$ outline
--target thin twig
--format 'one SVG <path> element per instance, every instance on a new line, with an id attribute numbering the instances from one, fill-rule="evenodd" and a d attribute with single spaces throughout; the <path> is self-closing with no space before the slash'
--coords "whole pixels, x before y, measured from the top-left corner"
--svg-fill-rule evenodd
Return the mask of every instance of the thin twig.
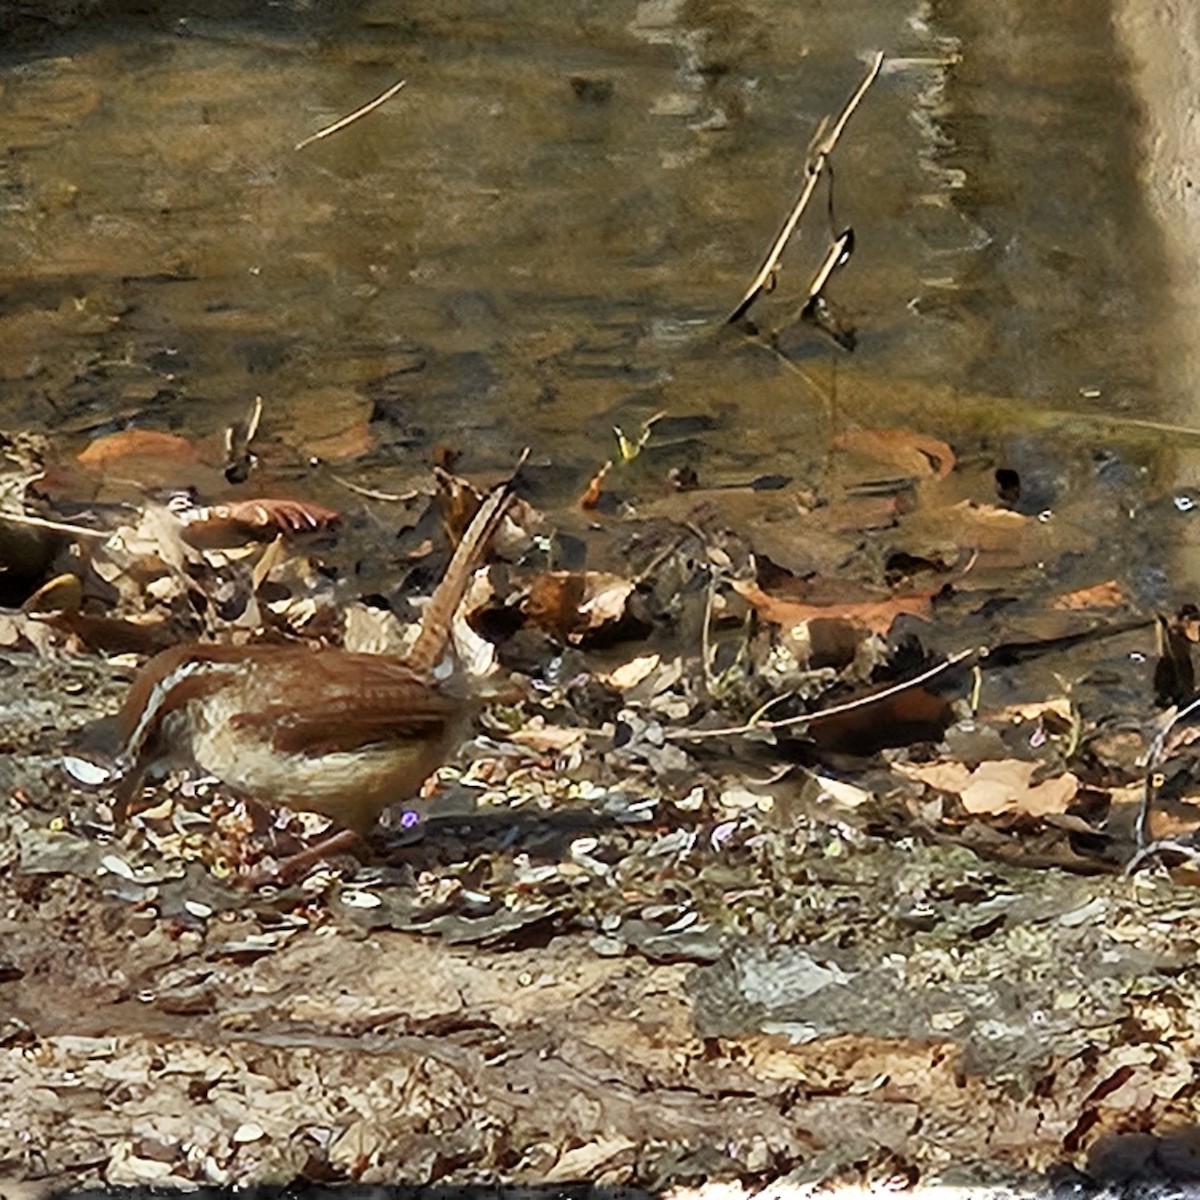
<path id="1" fill-rule="evenodd" d="M 330 473 L 329 477 L 334 481 L 354 493 L 369 499 L 387 502 L 409 502 L 421 494 L 420 489 L 414 488 L 405 493 L 391 493 L 368 488 L 354 483 L 344 477 L 334 473 Z"/>
<path id="2" fill-rule="evenodd" d="M 296 143 L 294 149 L 298 151 L 315 142 L 339 131 L 383 104 L 402 89 L 407 81 L 401 80 L 372 100 L 358 109 L 328 126 Z"/>
<path id="3" fill-rule="evenodd" d="M 259 462 L 251 447 L 260 426 L 265 403 L 261 395 L 255 395 L 246 424 L 242 427 L 233 424 L 226 427 L 223 440 L 226 461 L 224 470 L 228 481 L 232 483 L 243 483 Z"/>
<path id="4" fill-rule="evenodd" d="M 638 574 L 634 576 L 633 583 L 639 584 L 653 577 L 660 565 L 686 541 L 688 537 L 696 535 L 693 529 L 688 529 L 679 534 L 665 545 Z"/>
<path id="5" fill-rule="evenodd" d="M 772 354 L 783 368 L 798 376 L 826 405 L 832 405 L 836 398 L 832 389 L 781 351 L 777 345 L 761 336 L 755 336 L 748 339 L 750 345 L 756 346 Z"/>
<path id="6" fill-rule="evenodd" d="M 712 673 L 713 659 L 711 641 L 711 626 L 717 583 L 715 572 L 710 571 L 709 576 L 701 637 L 701 650 L 704 682 L 707 694 L 713 696 L 714 682 Z"/>
<path id="7" fill-rule="evenodd" d="M 1149 844 L 1137 851 L 1126 866 L 1123 873 L 1132 874 L 1144 862 L 1166 851 L 1179 854 L 1193 863 L 1200 861 L 1200 849 L 1171 838 L 1165 838 Z"/>
<path id="8" fill-rule="evenodd" d="M 899 682 L 880 691 L 811 713 L 772 721 L 760 720 L 761 711 L 741 726 L 705 730 L 677 729 L 668 731 L 664 736 L 673 740 L 701 740 L 710 738 L 742 735 L 763 730 L 769 731 L 807 725 L 876 704 L 914 687 L 920 686 L 962 662 L 980 653 L 980 648 L 971 648 L 948 656 L 943 662 L 910 679 Z"/>
<path id="9" fill-rule="evenodd" d="M 747 782 L 757 786 L 771 786 L 783 780 L 796 768 L 797 764 L 793 763 L 786 763 L 779 766 L 767 777 L 759 777 L 747 776 Z"/>
<path id="10" fill-rule="evenodd" d="M 884 57 L 883 52 L 876 52 L 864 78 L 832 126 L 827 130 L 820 130 L 809 150 L 805 165 L 806 180 L 801 194 L 776 238 L 753 281 L 740 302 L 727 319 L 726 323 L 734 323 L 746 314 L 762 292 L 767 288 L 777 269 L 781 257 L 815 191 L 828 160 L 849 120 L 879 73 Z"/>
<path id="11" fill-rule="evenodd" d="M 1152 741 L 1148 752 L 1142 801 L 1135 824 L 1136 845 L 1140 848 L 1126 868 L 1127 873 L 1131 873 L 1140 862 L 1164 849 L 1177 849 L 1166 839 L 1152 843 L 1147 841 L 1149 819 L 1157 790 L 1154 780 L 1165 755 L 1167 738 L 1177 724 L 1200 708 L 1200 696 L 1173 714 Z"/>
<path id="12" fill-rule="evenodd" d="M 815 273 L 807 291 L 801 310 L 819 298 L 833 273 L 845 264 L 852 250 L 854 240 L 852 230 L 848 229 L 842 232 L 831 244 L 822 262 Z"/>
<path id="13" fill-rule="evenodd" d="M 0 511 L 0 523 L 23 525 L 64 533 L 79 537 L 106 540 L 112 536 L 111 531 L 95 530 L 85 527 L 36 517 L 31 515 Z"/>

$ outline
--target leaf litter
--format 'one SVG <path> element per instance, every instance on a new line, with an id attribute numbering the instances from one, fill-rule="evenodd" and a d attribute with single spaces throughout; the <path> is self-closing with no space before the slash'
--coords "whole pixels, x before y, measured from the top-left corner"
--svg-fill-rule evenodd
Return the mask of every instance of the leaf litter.
<path id="1" fill-rule="evenodd" d="M 0 542 L 12 595 L 0 619 L 5 674 L 3 887 L 15 949 L 3 970 L 0 1093 L 23 1121 L 0 1132 L 9 1169 L 76 1185 L 360 1180 L 594 1179 L 651 1186 L 698 1175 L 863 1178 L 894 1168 L 931 1181 L 949 1160 L 1037 1170 L 1086 1157 L 1125 1129 L 1196 1118 L 1190 1062 L 1200 1043 L 1189 963 L 1200 933 L 1180 872 L 1120 872 L 1150 836 L 1183 842 L 1199 823 L 1186 720 L 1155 751 L 1155 668 L 1192 642 L 1136 607 L 1127 581 L 1102 577 L 1047 586 L 1048 567 L 1088 544 L 1079 521 L 1024 514 L 969 495 L 954 449 L 912 430 L 843 434 L 828 486 L 725 489 L 674 469 L 659 489 L 636 473 L 663 422 L 654 417 L 559 512 L 521 503 L 463 611 L 457 637 L 476 673 L 512 681 L 423 799 L 390 812 L 365 859 L 329 862 L 290 888 L 247 892 L 238 879 L 318 836 L 322 819 L 260 806 L 174 764 L 149 782 L 144 808 L 128 827 L 114 826 L 100 736 L 139 661 L 163 643 L 286 640 L 402 654 L 449 551 L 445 531 L 467 523 L 476 488 L 443 468 L 395 486 L 271 497 L 260 469 L 251 494 L 156 494 L 162 458 L 191 469 L 205 457 L 139 437 L 93 445 L 85 460 L 102 481 L 87 496 L 65 487 L 44 443 L 10 434 L 5 508 L 25 542 Z M 107 496 L 147 453 L 159 459 L 137 498 Z M 877 487 L 912 498 L 885 511 L 852 507 Z M 64 1129 L 57 1091 L 68 1079 L 78 1099 Z M 561 566 L 568 537 L 584 542 L 584 560 Z M 792 551 L 813 533 L 822 567 Z M 28 517 L 80 530 L 40 534 Z"/>

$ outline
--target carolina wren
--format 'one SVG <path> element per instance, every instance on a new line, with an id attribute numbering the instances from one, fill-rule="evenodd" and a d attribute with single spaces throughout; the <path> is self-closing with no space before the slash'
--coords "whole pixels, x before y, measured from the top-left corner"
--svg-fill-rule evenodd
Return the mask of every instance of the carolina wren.
<path id="1" fill-rule="evenodd" d="M 464 688 L 435 680 L 433 670 L 445 650 L 450 626 L 477 561 L 506 510 L 510 492 L 505 484 L 488 495 L 467 529 L 425 613 L 413 650 L 405 658 L 290 645 L 183 645 L 163 651 L 150 660 L 135 679 L 119 716 L 121 745 L 117 768 L 124 776 L 114 807 L 118 819 L 124 815 L 148 765 L 158 757 L 183 757 L 249 797 L 322 814 L 359 837 L 369 832 L 386 806 L 412 796 L 455 747 L 470 717 Z"/>

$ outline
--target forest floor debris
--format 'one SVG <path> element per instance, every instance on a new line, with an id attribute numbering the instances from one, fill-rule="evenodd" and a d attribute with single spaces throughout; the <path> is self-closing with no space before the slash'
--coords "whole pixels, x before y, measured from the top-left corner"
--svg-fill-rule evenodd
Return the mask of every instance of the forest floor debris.
<path id="1" fill-rule="evenodd" d="M 460 643 L 522 687 L 494 705 L 424 801 L 388 815 L 367 859 L 327 862 L 293 887 L 245 890 L 242 876 L 320 833 L 321 819 L 290 812 L 266 816 L 214 782 L 177 769 L 151 780 L 137 818 L 118 827 L 87 731 L 115 710 L 136 665 L 164 641 L 284 639 L 395 652 L 416 625 L 411 595 L 431 587 L 471 487 L 443 470 L 442 488 L 364 489 L 342 513 L 311 499 L 220 494 L 134 504 L 67 493 L 44 444 L 8 438 L 10 506 L 91 531 L 85 538 L 17 523 L 9 609 L 0 612 L 3 688 L 0 1095 L 0 1163 L 7 1174 L 64 1185 L 588 1179 L 655 1188 L 707 1178 L 930 1182 L 1110 1161 L 1129 1133 L 1196 1122 L 1200 927 L 1183 870 L 1121 873 L 1138 848 L 1146 758 L 1171 702 L 1195 621 L 1137 610 L 1126 582 L 1047 571 L 1088 538 L 1083 524 L 968 495 L 955 451 L 931 436 L 878 430 L 856 439 L 853 480 L 753 492 L 768 519 L 740 527 L 700 483 L 641 501 L 619 468 L 595 484 L 615 502 L 545 513 L 522 501 L 467 603 Z M 1157 765 L 1147 836 L 1188 837 L 1199 812 L 1184 721 Z M 827 515 L 867 493 L 909 497 L 884 524 Z M 843 575 L 785 564 L 813 529 L 823 558 L 840 539 Z M 561 567 L 555 548 L 572 528 L 591 538 L 589 562 Z M 388 592 L 362 591 L 355 565 L 369 545 Z M 127 471 L 132 461 L 109 446 L 100 470 Z"/>

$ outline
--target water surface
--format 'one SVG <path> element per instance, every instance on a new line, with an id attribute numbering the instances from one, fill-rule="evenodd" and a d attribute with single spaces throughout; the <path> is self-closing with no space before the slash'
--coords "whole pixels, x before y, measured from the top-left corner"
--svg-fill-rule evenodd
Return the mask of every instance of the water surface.
<path id="1" fill-rule="evenodd" d="M 739 4 L 710 0 L 544 6 L 375 0 L 354 6 L 283 5 L 251 21 L 162 10 L 149 25 L 94 24 L 9 57 L 0 71 L 0 122 L 8 152 L 0 169 L 0 416 L 5 425 L 53 429 L 76 442 L 131 421 L 211 437 L 263 395 L 268 465 L 320 495 L 338 489 L 302 464 L 313 454 L 369 486 L 391 487 L 422 472 L 435 443 L 462 450 L 465 471 L 502 467 L 526 444 L 557 472 L 545 499 L 567 500 L 615 448 L 611 426 L 631 430 L 660 410 L 677 420 L 652 470 L 686 459 L 708 483 L 769 471 L 819 483 L 827 466 L 829 438 L 848 427 L 905 424 L 945 438 L 989 468 L 1010 461 L 1029 473 L 1047 507 L 1094 484 L 1096 454 L 1116 457 L 1148 501 L 1174 481 L 1169 437 L 1120 422 L 1162 417 L 1161 246 L 1137 184 L 1139 116 L 1103 2 L 995 6 L 982 0 Z M 722 327 L 803 182 L 803 154 L 820 116 L 838 110 L 877 48 L 890 57 L 836 153 L 832 197 L 822 189 L 785 261 L 778 288 L 752 311 L 766 342 Z M 828 293 L 859 336 L 852 356 L 796 317 L 807 282 L 833 231 L 853 225 L 857 250 Z M 297 153 L 294 143 L 404 77 L 406 89 L 364 120 Z"/>

